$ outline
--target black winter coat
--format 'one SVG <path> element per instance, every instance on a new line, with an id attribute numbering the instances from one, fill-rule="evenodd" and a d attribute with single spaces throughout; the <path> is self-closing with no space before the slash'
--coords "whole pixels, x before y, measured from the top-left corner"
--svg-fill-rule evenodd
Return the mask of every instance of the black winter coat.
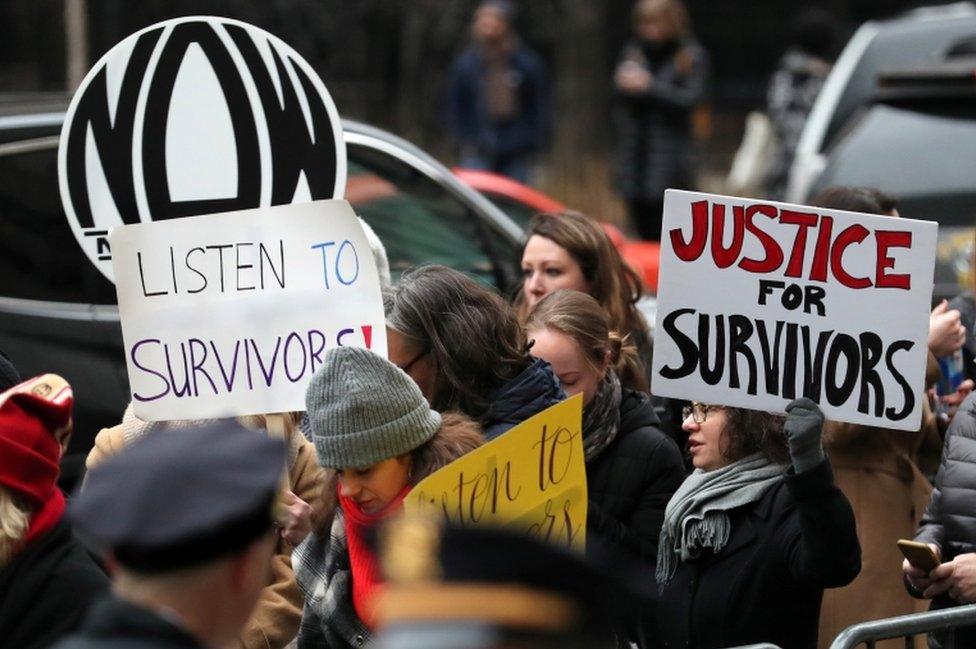
<path id="1" fill-rule="evenodd" d="M 73 536 L 69 524 L 63 520 L 46 534 L 14 556 L 11 562 L 0 569 L 0 647 L 22 649 L 45 648 L 79 627 L 91 603 L 108 591 L 108 579 Z"/>
<path id="2" fill-rule="evenodd" d="M 95 604 L 80 631 L 54 646 L 53 649 L 206 649 L 197 640 L 182 630 L 150 611 L 115 598 L 107 598 Z"/>
<path id="3" fill-rule="evenodd" d="M 658 429 L 658 419 L 648 395 L 623 388 L 620 409 L 620 421 L 618 436 L 597 458 L 586 466 L 589 496 L 588 527 L 604 540 L 642 557 L 650 565 L 654 565 L 666 504 L 686 477 L 681 454 L 674 442 Z"/>
<path id="4" fill-rule="evenodd" d="M 710 65 L 707 52 L 695 42 L 690 41 L 654 50 L 636 42 L 631 42 L 624 49 L 620 59 L 638 62 L 653 75 L 652 85 L 643 93 L 637 95 L 617 93 L 617 106 L 614 117 L 617 125 L 618 141 L 614 172 L 617 188 L 626 199 L 643 198 L 662 200 L 664 190 L 668 188 L 690 188 L 694 182 L 691 154 L 693 146 L 691 116 L 694 109 L 705 97 Z M 691 70 L 683 76 L 679 71 L 677 56 L 682 49 L 692 57 Z"/>
<path id="5" fill-rule="evenodd" d="M 847 500 L 835 484 L 828 460 L 798 476 L 790 470 L 756 502 L 730 511 L 731 535 L 726 547 L 718 554 L 679 564 L 675 575 L 659 594 L 646 640 L 649 647 L 714 648 L 769 642 L 785 649 L 811 649 L 817 646 L 818 620 L 823 588 L 844 586 L 854 579 L 860 571 L 860 551 L 853 512 Z"/>
<path id="6" fill-rule="evenodd" d="M 922 518 L 916 537 L 916 541 L 937 544 L 942 550 L 942 561 L 949 561 L 959 554 L 976 552 L 976 509 L 973 505 L 973 492 L 976 487 L 976 391 L 966 397 L 949 426 L 943 448 L 943 453 L 930 502 Z"/>
<path id="7" fill-rule="evenodd" d="M 976 391 L 966 397 L 949 426 L 944 443 L 941 462 L 930 501 L 921 520 L 915 540 L 924 543 L 933 543 L 941 548 L 942 561 L 950 561 L 960 554 L 976 552 L 976 509 L 973 505 L 973 494 L 976 489 Z M 956 647 L 967 647 L 976 646 L 976 627 L 962 628 L 956 636 Z M 960 605 L 946 593 L 933 599 L 932 610 Z"/>

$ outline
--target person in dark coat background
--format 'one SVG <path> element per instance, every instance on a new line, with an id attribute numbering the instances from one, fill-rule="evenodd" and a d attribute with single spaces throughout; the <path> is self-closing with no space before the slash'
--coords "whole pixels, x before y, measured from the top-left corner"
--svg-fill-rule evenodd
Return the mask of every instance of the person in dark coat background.
<path id="1" fill-rule="evenodd" d="M 607 314 L 591 296 L 573 290 L 559 290 L 542 299 L 529 314 L 525 325 L 534 355 L 550 362 L 566 393 L 584 395 L 583 437 L 589 495 L 588 528 L 600 537 L 653 566 L 666 504 L 685 478 L 681 454 L 675 443 L 657 428 L 658 420 L 647 394 L 622 387 L 619 377 L 627 364 L 638 365 L 635 347 L 609 328 Z"/>
<path id="2" fill-rule="evenodd" d="M 660 240 L 664 189 L 690 189 L 694 186 L 692 115 L 705 96 L 709 72 L 708 54 L 692 36 L 686 9 L 680 0 L 640 0 L 634 10 L 635 39 L 623 49 L 614 77 L 617 106 L 615 113 L 618 141 L 614 175 L 617 188 L 628 204 L 631 223 L 643 239 Z"/>
<path id="3" fill-rule="evenodd" d="M 75 496 L 69 513 L 81 540 L 113 566 L 113 596 L 95 603 L 80 629 L 54 646 L 59 649 L 197 649 L 234 646 L 268 580 L 277 535 L 272 525 L 286 458 L 285 444 L 228 419 L 198 427 L 150 433 L 119 455 L 102 462 L 88 474 L 85 489 Z"/>
<path id="4" fill-rule="evenodd" d="M 448 111 L 449 125 L 458 145 L 460 166 L 492 171 L 525 183 L 528 179 L 530 162 L 542 147 L 546 134 L 548 118 L 548 84 L 544 65 L 535 53 L 523 45 L 513 29 L 514 9 L 511 3 L 500 0 L 491 0 L 480 4 L 475 13 L 472 29 L 474 45 L 462 53 L 450 71 Z"/>
<path id="5" fill-rule="evenodd" d="M 72 392 L 68 384 L 57 375 L 44 375 L 13 387 L 0 395 L 0 646 L 21 649 L 46 648 L 78 626 L 91 603 L 108 590 L 108 579 L 73 536 L 72 529 L 64 515 L 65 499 L 56 484 L 59 473 L 59 461 L 71 430 Z"/>
<path id="6" fill-rule="evenodd" d="M 787 405 L 787 419 L 764 412 L 695 403 L 688 407 L 684 425 L 689 432 L 689 449 L 696 468 L 667 505 L 655 573 L 660 591 L 647 631 L 651 646 L 713 648 L 769 642 L 785 649 L 813 649 L 817 643 L 819 611 L 823 589 L 847 585 L 860 571 L 860 551 L 853 512 L 842 492 L 834 485 L 832 471 L 820 442 L 824 416 L 814 402 L 803 397 Z"/>
<path id="7" fill-rule="evenodd" d="M 548 363 L 530 357 L 525 337 L 512 307 L 497 294 L 458 271 L 442 266 L 425 266 L 407 273 L 384 293 L 389 359 L 416 382 L 433 409 L 439 412 L 458 411 L 478 421 L 490 441 L 530 417 L 563 400 L 565 396 Z"/>

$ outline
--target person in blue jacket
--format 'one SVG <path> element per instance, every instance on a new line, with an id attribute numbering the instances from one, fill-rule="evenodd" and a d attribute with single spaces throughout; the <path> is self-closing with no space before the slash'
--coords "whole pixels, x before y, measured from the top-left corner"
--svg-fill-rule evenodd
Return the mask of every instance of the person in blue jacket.
<path id="1" fill-rule="evenodd" d="M 546 135 L 548 115 L 547 76 L 542 60 L 521 42 L 513 28 L 514 9 L 509 2 L 490 0 L 480 4 L 475 13 L 472 28 L 474 43 L 458 57 L 451 70 L 449 83 L 448 116 L 449 126 L 458 146 L 460 166 L 492 171 L 522 182 L 527 182 L 531 160 L 541 149 Z"/>

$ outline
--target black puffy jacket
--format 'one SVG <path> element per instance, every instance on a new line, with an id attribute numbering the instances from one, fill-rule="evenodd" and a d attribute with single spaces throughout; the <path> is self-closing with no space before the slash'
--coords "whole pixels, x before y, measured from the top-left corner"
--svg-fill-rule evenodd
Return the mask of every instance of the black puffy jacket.
<path id="1" fill-rule="evenodd" d="M 976 391 L 964 400 L 949 426 L 943 448 L 943 452 L 932 495 L 921 521 L 915 540 L 919 542 L 936 544 L 940 547 L 943 561 L 950 561 L 958 555 L 976 552 L 976 509 L 973 505 L 973 495 L 976 488 Z M 960 647 L 976 646 L 976 627 L 965 627 L 957 631 L 955 646 Z M 933 598 L 932 609 L 941 609 L 961 604 L 945 594 Z M 935 635 L 942 638 L 941 631 Z"/>
<path id="2" fill-rule="evenodd" d="M 916 537 L 916 541 L 935 544 L 942 548 L 942 561 L 948 561 L 960 554 L 976 552 L 976 509 L 973 505 L 973 494 L 976 489 L 976 391 L 964 400 L 948 429 L 943 449 L 943 453 L 930 502 L 922 518 Z"/>
<path id="3" fill-rule="evenodd" d="M 588 528 L 607 542 L 621 546 L 631 553 L 639 555 L 649 564 L 654 565 L 666 504 L 686 477 L 681 454 L 674 442 L 658 429 L 658 418 L 648 395 L 623 388 L 621 401 L 619 431 L 617 437 L 597 458 L 586 466 L 589 496 Z"/>
<path id="4" fill-rule="evenodd" d="M 0 648 L 39 649 L 48 647 L 57 640 L 80 627 L 88 606 L 109 592 L 109 581 L 74 536 L 68 522 L 62 519 L 56 526 L 17 553 L 11 561 L 0 569 Z"/>

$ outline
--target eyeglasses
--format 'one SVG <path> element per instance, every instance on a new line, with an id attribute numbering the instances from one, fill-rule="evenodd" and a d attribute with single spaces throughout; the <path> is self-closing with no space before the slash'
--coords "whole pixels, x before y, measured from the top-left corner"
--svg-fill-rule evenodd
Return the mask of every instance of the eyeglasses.
<path id="1" fill-rule="evenodd" d="M 682 410 L 682 420 L 689 418 L 687 417 L 692 417 L 694 422 L 698 424 L 702 424 L 706 421 L 708 412 L 722 408 L 719 406 L 710 405 L 699 402 L 692 402 L 690 406 L 685 406 Z"/>
<path id="2" fill-rule="evenodd" d="M 424 351 L 412 358 L 409 362 L 399 368 L 404 372 L 409 374 L 410 368 L 413 366 L 423 358 L 427 356 L 429 352 Z"/>

